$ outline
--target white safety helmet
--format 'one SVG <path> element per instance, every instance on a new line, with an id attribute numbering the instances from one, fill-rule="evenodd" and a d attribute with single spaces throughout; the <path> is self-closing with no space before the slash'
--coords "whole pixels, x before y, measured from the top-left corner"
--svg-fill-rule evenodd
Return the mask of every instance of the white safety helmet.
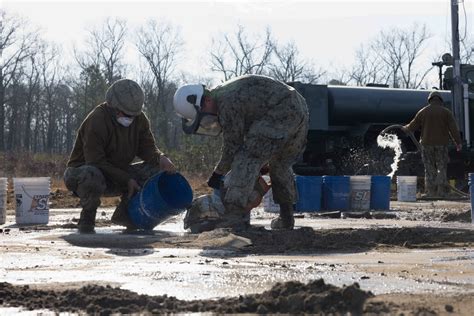
<path id="1" fill-rule="evenodd" d="M 201 102 L 204 92 L 204 86 L 200 84 L 192 84 L 180 87 L 175 93 L 173 101 L 174 107 L 177 114 L 182 117 L 182 125 L 183 131 L 187 134 L 195 134 L 211 136 L 216 136 L 220 134 L 222 130 L 216 113 L 202 112 Z"/>
<path id="2" fill-rule="evenodd" d="M 197 113 L 201 106 L 201 100 L 204 93 L 204 86 L 200 84 L 189 84 L 181 87 L 175 92 L 173 100 L 174 107 L 177 114 L 182 117 L 186 119 L 191 121 L 195 119 Z"/>

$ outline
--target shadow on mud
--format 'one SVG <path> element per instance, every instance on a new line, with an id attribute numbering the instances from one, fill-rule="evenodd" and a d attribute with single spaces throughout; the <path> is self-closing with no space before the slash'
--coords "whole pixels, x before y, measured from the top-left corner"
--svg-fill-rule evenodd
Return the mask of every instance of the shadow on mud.
<path id="1" fill-rule="evenodd" d="M 107 254 L 108 253 L 120 256 L 143 256 L 152 254 L 156 248 L 164 248 L 175 247 L 174 242 L 176 238 L 174 234 L 163 231 L 153 231 L 143 232 L 139 231 L 135 232 L 128 232 L 121 230 L 104 233 L 87 234 L 71 233 L 60 237 L 73 246 L 81 247 L 96 248 L 108 248 Z"/>

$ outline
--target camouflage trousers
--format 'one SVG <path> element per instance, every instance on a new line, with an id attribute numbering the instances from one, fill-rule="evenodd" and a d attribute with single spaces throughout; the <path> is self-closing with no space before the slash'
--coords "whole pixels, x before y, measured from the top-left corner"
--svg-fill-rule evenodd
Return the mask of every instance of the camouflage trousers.
<path id="1" fill-rule="evenodd" d="M 448 193 L 447 166 L 449 159 L 447 146 L 436 146 L 422 145 L 422 159 L 424 164 L 425 172 L 425 193 L 429 195 L 434 195 L 443 196 Z"/>
<path id="2" fill-rule="evenodd" d="M 69 167 L 65 170 L 64 177 L 64 181 L 67 188 L 80 198 L 80 204 L 83 209 L 83 212 L 87 213 L 94 214 L 101 203 L 100 197 L 105 196 L 119 196 L 126 197 L 127 193 L 127 187 L 118 185 L 106 178 L 100 169 L 91 165 L 84 165 L 79 167 Z M 130 165 L 127 171 L 133 179 L 135 179 L 141 186 L 153 175 L 159 172 L 159 168 L 142 162 Z"/>
<path id="3" fill-rule="evenodd" d="M 232 164 L 228 188 L 224 198 L 226 209 L 232 206 L 243 209 L 248 205 L 262 166 L 268 163 L 270 168 L 270 176 L 274 201 L 279 204 L 294 204 L 297 200 L 297 193 L 292 166 L 305 148 L 308 129 L 308 117 L 303 108 L 298 115 L 285 115 L 278 112 L 270 113 L 263 119 L 253 123 L 245 137 L 244 144 L 234 157 Z M 300 102 L 305 105 L 304 101 L 291 99 L 287 102 Z M 296 94 L 294 97 L 302 98 Z"/>

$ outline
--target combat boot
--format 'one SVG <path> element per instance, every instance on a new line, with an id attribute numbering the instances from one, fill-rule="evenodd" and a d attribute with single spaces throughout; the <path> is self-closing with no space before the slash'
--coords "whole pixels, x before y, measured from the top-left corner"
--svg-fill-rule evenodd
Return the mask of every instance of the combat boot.
<path id="1" fill-rule="evenodd" d="M 272 220 L 271 223 L 271 228 L 274 230 L 293 230 L 295 221 L 293 215 L 294 211 L 294 207 L 293 204 L 281 204 L 280 207 L 280 213 L 279 217 Z"/>
<path id="2" fill-rule="evenodd" d="M 215 228 L 229 228 L 233 231 L 238 232 L 247 230 L 250 226 L 250 212 L 246 211 L 238 206 L 232 205 L 226 205 L 226 210 L 222 217 L 216 224 Z"/>
<path id="3" fill-rule="evenodd" d="M 80 218 L 78 224 L 78 232 L 82 234 L 95 233 L 95 220 L 97 209 L 84 209 L 81 211 Z"/>
<path id="4" fill-rule="evenodd" d="M 111 218 L 111 222 L 117 225 L 124 226 L 125 226 L 127 230 L 133 230 L 137 229 L 136 227 L 131 220 L 128 214 L 128 198 L 124 196 L 122 196 L 120 203 L 119 203 L 114 212 Z"/>

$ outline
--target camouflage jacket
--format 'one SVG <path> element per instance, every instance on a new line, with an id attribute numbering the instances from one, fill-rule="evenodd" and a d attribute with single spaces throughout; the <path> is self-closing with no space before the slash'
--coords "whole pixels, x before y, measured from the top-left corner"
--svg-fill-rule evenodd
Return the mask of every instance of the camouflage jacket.
<path id="1" fill-rule="evenodd" d="M 249 128 L 256 122 L 262 122 L 259 132 L 270 139 L 274 137 L 286 137 L 280 134 L 289 133 L 288 128 L 293 127 L 287 122 L 295 121 L 294 118 L 308 121 L 308 110 L 303 97 L 296 98 L 299 102 L 289 102 L 298 92 L 293 88 L 281 82 L 266 76 L 254 75 L 245 75 L 228 81 L 210 91 L 211 97 L 215 100 L 218 110 L 218 116 L 223 132 L 223 145 L 221 158 L 215 169 L 218 174 L 225 174 L 230 170 L 234 156 L 244 143 Z"/>

